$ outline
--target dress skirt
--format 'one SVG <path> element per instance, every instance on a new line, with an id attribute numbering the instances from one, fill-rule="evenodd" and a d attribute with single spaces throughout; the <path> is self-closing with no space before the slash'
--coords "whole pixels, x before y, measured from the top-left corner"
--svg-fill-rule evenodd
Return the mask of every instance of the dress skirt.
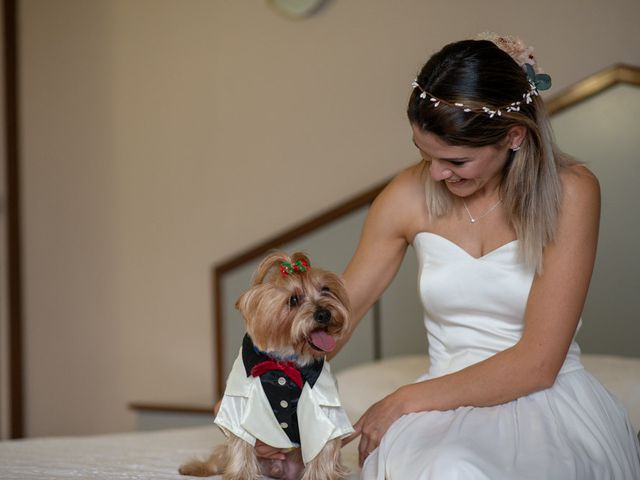
<path id="1" fill-rule="evenodd" d="M 635 480 L 640 479 L 640 448 L 636 432 L 630 422 L 624 407 L 586 370 L 581 369 L 559 374 L 552 387 L 497 406 L 487 407 L 462 407 L 449 411 L 433 411 L 408 414 L 397 420 L 384 436 L 380 445 L 365 461 L 362 474 L 362 479 L 397 480 Z"/>

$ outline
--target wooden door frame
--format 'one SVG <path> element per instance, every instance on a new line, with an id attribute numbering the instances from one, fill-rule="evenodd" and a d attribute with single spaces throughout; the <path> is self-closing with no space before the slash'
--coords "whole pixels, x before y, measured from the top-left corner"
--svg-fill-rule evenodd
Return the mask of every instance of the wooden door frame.
<path id="1" fill-rule="evenodd" d="M 7 236 L 6 240 L 7 254 L 8 343 L 9 385 L 9 438 L 22 438 L 24 434 L 24 396 L 23 345 L 22 272 L 20 186 L 19 111 L 18 100 L 19 96 L 18 91 L 19 84 L 18 75 L 18 0 L 2 0 L 3 39 L 4 111 L 5 145 L 6 200 Z"/>

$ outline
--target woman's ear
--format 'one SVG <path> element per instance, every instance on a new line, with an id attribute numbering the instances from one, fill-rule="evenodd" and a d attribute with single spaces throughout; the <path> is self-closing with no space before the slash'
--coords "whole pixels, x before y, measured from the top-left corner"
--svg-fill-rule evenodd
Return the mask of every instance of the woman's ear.
<path id="1" fill-rule="evenodd" d="M 515 125 L 509 129 L 506 137 L 507 141 L 508 148 L 517 150 L 525 140 L 527 133 L 527 128 L 523 125 Z"/>

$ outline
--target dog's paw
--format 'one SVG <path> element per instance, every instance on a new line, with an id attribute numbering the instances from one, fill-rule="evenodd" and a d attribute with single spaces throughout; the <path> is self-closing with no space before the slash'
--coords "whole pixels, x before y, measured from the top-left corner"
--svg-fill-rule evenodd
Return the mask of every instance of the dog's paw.
<path id="1" fill-rule="evenodd" d="M 182 475 L 189 476 L 202 477 L 206 477 L 214 475 L 220 473 L 211 467 L 210 463 L 197 460 L 195 460 L 180 466 L 178 471 Z"/>

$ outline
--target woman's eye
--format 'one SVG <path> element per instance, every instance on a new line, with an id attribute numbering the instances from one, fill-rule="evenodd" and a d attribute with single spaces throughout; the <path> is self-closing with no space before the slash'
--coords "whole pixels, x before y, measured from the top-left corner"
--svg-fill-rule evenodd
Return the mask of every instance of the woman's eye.
<path id="1" fill-rule="evenodd" d="M 289 301 L 289 305 L 292 307 L 294 307 L 298 305 L 299 303 L 299 297 L 296 295 L 294 295 L 290 297 Z"/>
<path id="2" fill-rule="evenodd" d="M 455 166 L 461 166 L 465 164 L 467 162 L 463 161 L 450 161 L 448 162 Z"/>

